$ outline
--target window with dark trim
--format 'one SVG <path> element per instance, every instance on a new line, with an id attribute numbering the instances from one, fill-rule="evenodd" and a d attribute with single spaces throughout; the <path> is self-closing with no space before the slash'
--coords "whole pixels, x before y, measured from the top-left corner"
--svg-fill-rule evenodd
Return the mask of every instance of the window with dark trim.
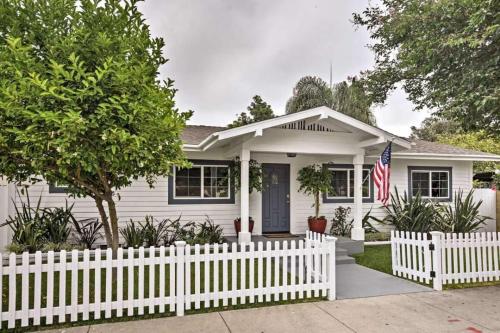
<path id="1" fill-rule="evenodd" d="M 332 172 L 332 181 L 331 192 L 323 194 L 323 203 L 354 203 L 354 166 L 351 164 L 328 164 L 323 166 Z M 373 202 L 373 180 L 370 173 L 372 166 L 370 165 L 364 165 L 362 174 L 363 184 L 363 202 L 369 203 Z"/>
<path id="2" fill-rule="evenodd" d="M 168 200 L 169 204 L 197 204 L 201 203 L 206 204 L 234 203 L 234 187 L 231 181 L 230 172 L 230 161 L 224 161 L 192 160 L 192 167 L 183 169 L 174 167 L 172 174 L 169 178 L 168 185 Z"/>
<path id="3" fill-rule="evenodd" d="M 67 193 L 67 188 L 69 187 L 65 185 L 61 185 L 56 183 L 54 184 L 49 184 L 49 192 L 50 194 L 55 193 Z"/>
<path id="4" fill-rule="evenodd" d="M 439 201 L 452 201 L 452 167 L 427 167 L 417 166 L 419 167 L 408 166 L 408 192 L 413 196 L 420 192 L 420 193 L 423 198 L 427 198 Z"/>

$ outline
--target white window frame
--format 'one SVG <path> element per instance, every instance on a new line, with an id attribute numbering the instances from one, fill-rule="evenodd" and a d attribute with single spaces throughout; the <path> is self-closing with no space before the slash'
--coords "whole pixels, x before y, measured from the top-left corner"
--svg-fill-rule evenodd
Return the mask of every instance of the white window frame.
<path id="1" fill-rule="evenodd" d="M 229 164 L 217 164 L 219 165 L 211 164 L 197 164 L 192 166 L 192 168 L 200 168 L 200 180 L 201 184 L 200 185 L 201 189 L 200 196 L 176 196 L 176 179 L 177 167 L 173 167 L 173 178 L 172 176 L 173 184 L 173 193 L 174 199 L 181 199 L 206 200 L 229 199 L 231 198 L 231 172 Z M 213 167 L 224 168 L 224 167 L 228 169 L 228 187 L 227 196 L 221 197 L 204 197 L 204 167 Z"/>
<path id="2" fill-rule="evenodd" d="M 411 170 L 411 177 L 410 181 L 411 187 L 411 196 L 414 197 L 413 192 L 414 187 L 413 186 L 413 174 L 416 173 L 428 173 L 429 181 L 429 196 L 423 196 L 423 195 L 420 197 L 427 199 L 448 199 L 450 198 L 450 194 L 449 192 L 447 196 L 432 196 L 432 173 L 446 173 L 447 175 L 447 188 L 446 186 L 447 191 L 450 192 L 450 173 L 448 170 L 434 170 L 428 169 L 430 170 L 421 169 L 423 170 Z"/>
<path id="3" fill-rule="evenodd" d="M 354 168 L 341 168 L 329 167 L 328 170 L 331 171 L 347 171 L 347 190 L 348 196 L 331 196 L 328 192 L 326 198 L 329 199 L 353 199 L 354 197 L 349 196 L 350 190 L 351 190 L 350 183 L 351 178 L 350 180 L 351 170 L 354 177 Z M 367 170 L 368 174 L 368 179 L 367 177 L 368 185 L 368 192 L 367 196 L 364 196 L 361 198 L 366 199 L 370 199 L 371 197 L 371 176 L 370 169 L 366 168 L 362 168 L 362 173 Z M 362 182 L 364 179 L 363 177 Z"/>

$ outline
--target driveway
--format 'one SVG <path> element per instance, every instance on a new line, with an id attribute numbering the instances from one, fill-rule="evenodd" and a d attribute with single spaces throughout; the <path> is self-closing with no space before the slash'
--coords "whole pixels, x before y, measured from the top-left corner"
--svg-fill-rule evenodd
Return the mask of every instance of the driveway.
<path id="1" fill-rule="evenodd" d="M 470 333 L 487 332 L 500 332 L 500 286 L 493 286 L 440 292 L 428 292 L 339 300 L 331 302 L 316 302 L 209 313 L 182 317 L 174 317 L 78 327 L 51 332 L 85 333 L 90 332 L 122 333 L 135 332 L 176 333 L 191 332 L 195 333 L 204 332 L 230 333 L 249 332 L 275 332 L 279 333 L 290 332 L 449 332 L 466 332 Z"/>

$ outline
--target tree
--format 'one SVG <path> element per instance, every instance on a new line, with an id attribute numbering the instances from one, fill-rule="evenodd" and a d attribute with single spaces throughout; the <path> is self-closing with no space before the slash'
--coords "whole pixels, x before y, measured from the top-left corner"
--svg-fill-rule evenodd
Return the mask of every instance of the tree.
<path id="1" fill-rule="evenodd" d="M 500 137 L 493 137 L 484 131 L 476 131 L 478 132 L 461 133 L 449 134 L 451 133 L 438 135 L 437 142 L 443 143 L 468 149 L 491 153 L 499 155 L 500 153 Z M 483 172 L 494 171 L 500 168 L 500 163 L 496 162 L 474 162 L 474 172 Z"/>
<path id="2" fill-rule="evenodd" d="M 264 120 L 270 119 L 275 117 L 271 106 L 266 102 L 258 95 L 255 95 L 252 100 L 251 104 L 247 108 L 249 115 L 245 112 L 242 112 L 235 121 L 227 126 L 230 128 L 237 127 Z"/>
<path id="3" fill-rule="evenodd" d="M 173 165 L 190 166 L 183 155 L 180 135 L 191 113 L 180 113 L 175 107 L 173 81 L 161 82 L 156 78 L 160 67 L 168 61 L 162 56 L 163 38 L 151 38 L 149 28 L 138 9 L 136 0 L 118 1 L 83 0 L 63 1 L 19 1 L 2 2 L 0 13 L 0 61 L 2 69 L 0 73 L 0 172 L 11 181 L 39 181 L 41 177 L 50 183 L 67 185 L 70 195 L 93 198 L 103 223 L 107 244 L 116 252 L 119 234 L 116 201 L 119 197 L 118 190 L 130 185 L 133 179 L 144 177 L 151 187 L 159 176 L 167 176 Z"/>
<path id="4" fill-rule="evenodd" d="M 321 106 L 325 106 L 333 108 L 334 104 L 333 94 L 332 91 L 325 81 L 318 77 L 310 76 L 305 76 L 300 79 L 294 87 L 292 97 L 289 98 L 286 104 L 286 113 L 289 114 Z"/>
<path id="5" fill-rule="evenodd" d="M 371 110 L 372 103 L 365 92 L 361 83 L 355 78 L 348 78 L 348 80 L 337 84 L 330 88 L 327 83 L 320 78 L 311 76 L 305 76 L 299 80 L 294 89 L 292 97 L 289 98 L 286 105 L 286 113 L 288 114 L 322 106 L 326 106 L 372 125 L 376 123 L 375 118 Z"/>
<path id="6" fill-rule="evenodd" d="M 346 114 L 371 125 L 376 125 L 376 121 L 375 117 L 371 111 L 371 106 L 372 104 L 361 82 L 354 77 L 352 78 L 348 78 L 348 81 L 344 81 L 337 84 L 332 87 L 333 99 L 333 109 L 339 112 Z"/>
<path id="7" fill-rule="evenodd" d="M 498 1 L 484 0 L 471 1 L 467 0 L 448 1 L 412 0 L 385 0 L 380 4 L 368 7 L 361 13 L 354 14 L 354 23 L 358 26 L 366 27 L 375 42 L 371 47 L 375 54 L 375 68 L 365 73 L 363 78 L 367 84 L 370 95 L 375 102 L 382 103 L 387 99 L 388 93 L 400 83 L 417 109 L 428 108 L 436 110 L 436 115 L 451 120 L 457 121 L 465 131 L 474 131 L 483 129 L 491 135 L 500 135 L 500 75 L 498 75 L 498 64 L 500 60 L 500 28 L 498 12 Z"/>
<path id="8" fill-rule="evenodd" d="M 412 132 L 410 136 L 413 139 L 417 139 L 429 141 L 437 141 L 439 136 L 449 134 L 456 134 L 462 132 L 460 126 L 457 122 L 445 119 L 435 116 L 431 116 L 423 120 L 419 128 L 412 126 L 411 129 Z"/>

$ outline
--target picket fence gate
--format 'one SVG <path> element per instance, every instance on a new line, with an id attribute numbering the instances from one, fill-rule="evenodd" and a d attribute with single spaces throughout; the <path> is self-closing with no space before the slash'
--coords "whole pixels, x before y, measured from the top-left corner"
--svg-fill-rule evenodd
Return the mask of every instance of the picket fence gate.
<path id="1" fill-rule="evenodd" d="M 399 276 L 428 284 L 432 280 L 434 290 L 442 290 L 442 284 L 470 283 L 500 280 L 500 233 L 491 232 L 471 233 L 453 233 L 431 232 L 429 237 L 424 233 L 391 231 L 392 266 L 393 274 Z"/>
<path id="2" fill-rule="evenodd" d="M 119 249 L 114 259 L 111 249 L 103 250 L 66 251 L 17 255 L 12 253 L 6 259 L 0 255 L 0 301 L 0 328 L 47 324 L 94 319 L 172 312 L 181 317 L 186 310 L 259 302 L 326 296 L 331 300 L 335 299 L 335 238 L 309 233 L 305 240 L 276 242 L 237 244 L 188 245 L 184 242 L 176 242 L 175 246 L 154 248 Z"/>

